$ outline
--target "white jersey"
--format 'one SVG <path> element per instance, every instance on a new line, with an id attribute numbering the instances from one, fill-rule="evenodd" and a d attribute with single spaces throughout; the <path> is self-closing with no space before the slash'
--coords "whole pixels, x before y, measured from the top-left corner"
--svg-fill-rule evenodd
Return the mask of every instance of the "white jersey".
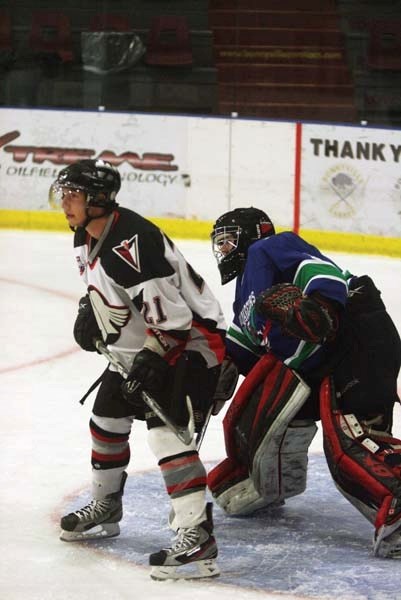
<path id="1" fill-rule="evenodd" d="M 127 368 L 131 366 L 134 356 L 142 347 L 147 335 L 153 335 L 167 352 L 166 357 L 172 363 L 183 349 L 200 351 L 210 368 L 222 362 L 224 351 L 225 320 L 219 303 L 202 277 L 189 265 L 180 251 L 156 226 L 133 211 L 118 207 L 111 216 L 104 236 L 99 241 L 90 237 L 86 230 L 79 228 L 75 234 L 74 248 L 81 277 L 85 283 L 104 342 Z"/>

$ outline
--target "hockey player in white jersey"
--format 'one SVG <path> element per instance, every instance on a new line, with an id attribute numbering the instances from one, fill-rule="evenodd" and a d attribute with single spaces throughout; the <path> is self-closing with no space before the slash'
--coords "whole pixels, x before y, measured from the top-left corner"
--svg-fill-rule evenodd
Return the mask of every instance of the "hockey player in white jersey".
<path id="1" fill-rule="evenodd" d="M 190 414 L 186 402 L 189 397 L 195 420 L 195 431 L 200 432 L 211 407 L 224 353 L 225 323 L 220 305 L 201 276 L 188 263 L 172 241 L 156 226 L 133 211 L 118 206 L 116 198 L 121 182 L 118 170 L 102 160 L 81 160 L 62 169 L 50 190 L 50 204 L 61 206 L 74 235 L 74 252 L 79 274 L 86 287 L 86 295 L 81 299 L 74 329 L 75 340 L 86 351 L 96 351 L 96 340 L 100 340 L 128 372 L 126 380 L 111 363 L 102 376 L 90 422 L 92 442 L 92 501 L 86 506 L 61 518 L 61 540 L 72 541 L 118 536 L 123 509 L 122 499 L 130 455 L 129 437 L 134 419 L 146 420 L 149 445 L 160 467 L 171 502 L 170 525 L 177 534 L 172 546 L 150 555 L 151 575 L 154 579 L 215 576 L 219 573 L 216 562 L 217 548 L 213 532 L 211 504 L 206 503 L 206 471 L 199 457 L 195 441 L 183 440 L 165 423 L 170 421 L 180 428 L 186 428 Z M 143 400 L 150 395 L 168 421 L 161 420 Z"/>

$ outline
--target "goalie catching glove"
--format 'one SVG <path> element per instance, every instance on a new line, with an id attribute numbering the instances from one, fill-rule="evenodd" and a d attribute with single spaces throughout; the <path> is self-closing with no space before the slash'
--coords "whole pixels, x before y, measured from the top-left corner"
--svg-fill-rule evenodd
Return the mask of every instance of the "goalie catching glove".
<path id="1" fill-rule="evenodd" d="M 310 297 L 303 295 L 302 291 L 298 286 L 288 283 L 281 283 L 271 287 L 257 296 L 254 308 L 255 312 L 267 319 L 280 323 L 284 334 L 315 343 L 319 343 L 333 335 L 337 329 L 338 319 L 335 309 L 329 302 L 319 294 L 315 293 Z"/>

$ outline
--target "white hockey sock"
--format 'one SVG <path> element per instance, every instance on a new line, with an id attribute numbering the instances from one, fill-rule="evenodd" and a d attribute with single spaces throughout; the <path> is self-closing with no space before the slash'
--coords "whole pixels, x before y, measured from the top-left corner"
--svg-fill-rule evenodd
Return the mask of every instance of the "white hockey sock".
<path id="1" fill-rule="evenodd" d="M 120 491 L 122 476 L 125 467 L 119 467 L 114 469 L 100 470 L 92 469 L 92 498 L 99 501 L 109 494 Z"/>
<path id="2" fill-rule="evenodd" d="M 175 498 L 171 500 L 172 507 L 172 511 L 170 515 L 169 524 L 172 530 L 176 531 L 180 528 L 186 528 L 195 526 L 206 520 L 206 495 L 204 490 L 200 490 L 179 498 Z"/>

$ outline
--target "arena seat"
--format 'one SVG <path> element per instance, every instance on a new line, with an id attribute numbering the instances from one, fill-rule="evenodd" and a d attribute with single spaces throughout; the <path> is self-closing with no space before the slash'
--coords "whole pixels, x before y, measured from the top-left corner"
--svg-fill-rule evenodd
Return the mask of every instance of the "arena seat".
<path id="1" fill-rule="evenodd" d="M 66 14 L 59 12 L 33 12 L 30 37 L 30 46 L 34 54 L 51 54 L 56 55 L 60 58 L 62 62 L 71 62 L 73 58 L 72 41 L 70 20 Z"/>
<path id="2" fill-rule="evenodd" d="M 169 66 L 188 65 L 192 65 L 193 60 L 191 43 L 189 26 L 186 18 L 181 16 L 175 16 L 167 15 L 156 17 L 152 20 L 149 35 L 147 46 L 147 52 L 145 58 L 145 62 L 150 65 Z"/>
<path id="3" fill-rule="evenodd" d="M 11 18 L 9 13 L 1 9 L 0 14 L 0 51 L 11 51 L 12 49 L 11 22 Z"/>
<path id="4" fill-rule="evenodd" d="M 367 55 L 367 64 L 370 69 L 391 70 L 401 70 L 401 20 L 384 20 L 380 21 L 376 20 L 369 25 L 369 41 Z"/>
<path id="5" fill-rule="evenodd" d="M 124 15 L 108 13 L 100 13 L 93 16 L 90 21 L 89 26 L 90 31 L 107 31 L 128 32 L 132 30 L 131 24 L 129 18 Z"/>

